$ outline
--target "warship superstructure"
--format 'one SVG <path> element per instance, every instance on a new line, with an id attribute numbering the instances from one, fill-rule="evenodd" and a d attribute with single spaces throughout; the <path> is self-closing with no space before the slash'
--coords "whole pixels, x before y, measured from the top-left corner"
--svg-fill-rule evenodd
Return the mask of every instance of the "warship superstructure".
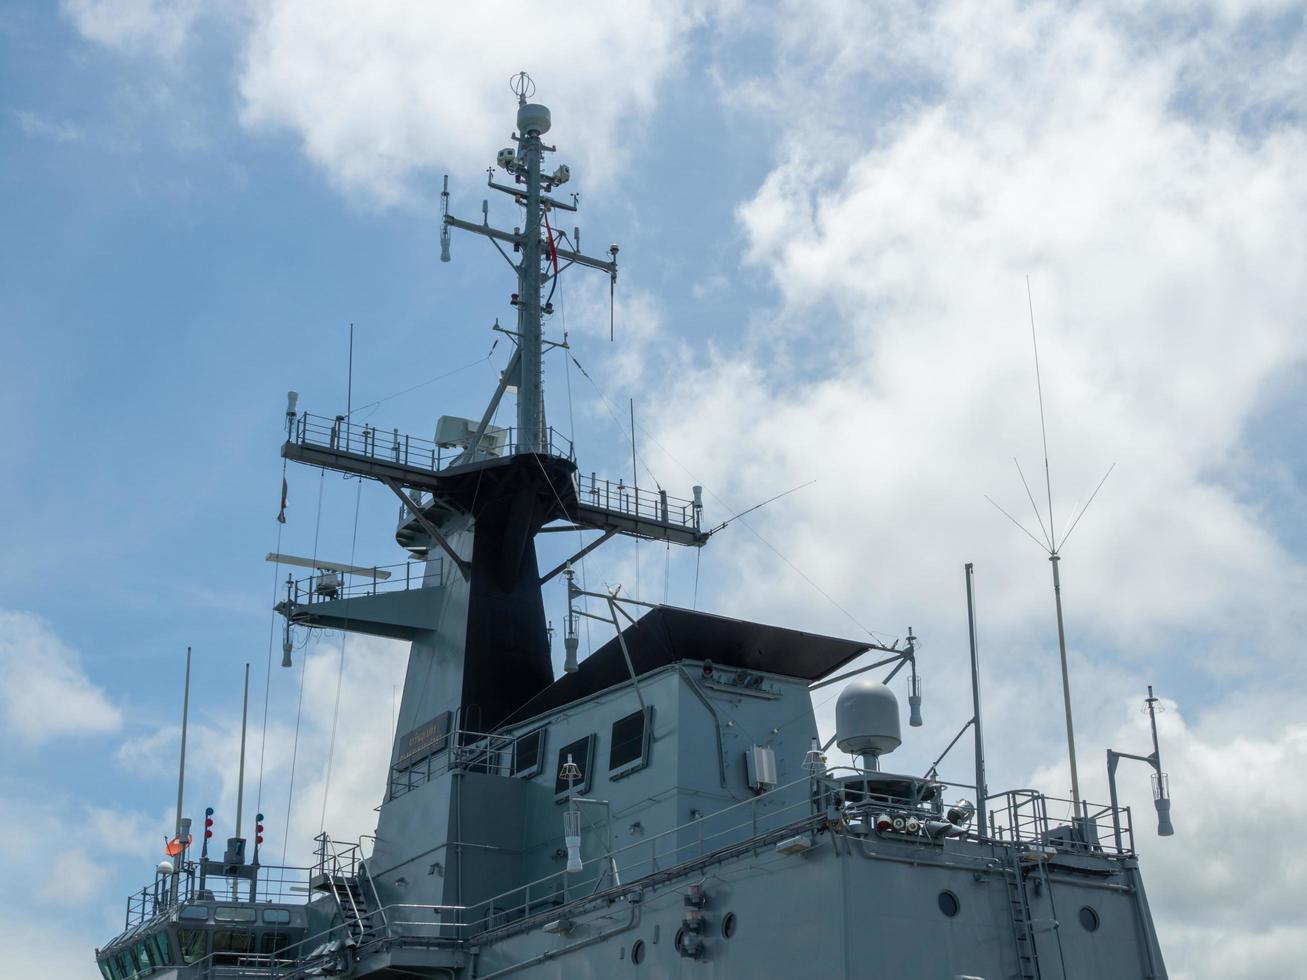
<path id="1" fill-rule="evenodd" d="M 411 646 L 390 759 L 376 761 L 380 796 L 375 833 L 352 841 L 321 834 L 305 869 L 263 864 L 261 813 L 249 852 L 240 831 L 223 846 L 178 813 L 177 833 L 151 884 L 129 899 L 123 932 L 95 952 L 104 980 L 234 978 L 719 978 L 797 977 L 1078 980 L 1167 976 L 1140 875 L 1128 809 L 1049 798 L 1032 790 L 990 791 L 984 779 L 978 687 L 973 727 L 978 773 L 970 786 L 893 770 L 891 754 L 903 738 L 899 701 L 885 682 L 906 670 L 910 728 L 921 724 L 915 635 L 884 645 L 734 619 L 584 588 L 573 569 L 591 550 L 620 535 L 700 549 L 711 536 L 698 486 L 684 498 L 585 472 L 544 415 L 542 354 L 565 339 L 545 339 L 553 285 L 573 266 L 617 278 L 617 246 L 594 258 L 557 225 L 578 203 L 557 192 L 571 173 L 544 166 L 551 116 L 520 75 L 514 145 L 500 152 L 488 186 L 510 197 L 523 216 L 511 232 L 453 216 L 443 195 L 442 260 L 454 230 L 487 238 L 515 270 L 513 352 L 481 419 L 441 418 L 431 441 L 335 416 L 304 414 L 291 394 L 284 458 L 382 483 L 400 500 L 397 540 L 410 559 L 390 570 L 314 564 L 281 600 L 289 665 L 292 631 L 330 628 L 406 641 Z M 554 677 L 543 587 L 565 590 L 564 672 Z M 571 559 L 542 569 L 536 537 L 561 528 L 585 538 Z M 811 692 L 841 682 L 834 739 L 821 745 Z M 613 638 L 582 659 L 578 631 L 585 616 L 609 625 Z M 516 425 L 494 426 L 501 399 L 516 392 Z M 824 754 L 833 744 L 859 764 L 835 767 Z"/>

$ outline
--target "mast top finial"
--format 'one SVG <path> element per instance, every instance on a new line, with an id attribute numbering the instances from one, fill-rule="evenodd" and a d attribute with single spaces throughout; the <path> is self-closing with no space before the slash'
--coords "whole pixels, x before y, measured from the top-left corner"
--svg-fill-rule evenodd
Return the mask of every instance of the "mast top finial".
<path id="1" fill-rule="evenodd" d="M 536 87 L 532 79 L 524 70 L 510 78 L 510 88 L 517 97 L 520 105 L 526 104 L 527 100 L 535 94 Z"/>

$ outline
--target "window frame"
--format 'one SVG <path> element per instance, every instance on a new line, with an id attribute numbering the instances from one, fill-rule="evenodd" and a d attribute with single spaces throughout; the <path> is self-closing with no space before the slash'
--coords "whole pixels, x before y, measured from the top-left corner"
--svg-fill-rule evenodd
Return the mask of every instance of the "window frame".
<path id="1" fill-rule="evenodd" d="M 511 750 L 510 773 L 514 778 L 533 779 L 542 772 L 547 749 L 547 725 L 515 737 Z M 518 770 L 517 758 L 518 744 L 532 737 L 537 737 L 539 742 L 537 750 L 535 764 Z"/>
<path id="2" fill-rule="evenodd" d="M 608 776 L 610 780 L 619 779 L 645 768 L 649 762 L 651 742 L 653 705 L 646 705 L 645 707 L 615 720 L 610 731 L 609 765 Z M 642 723 L 639 752 L 637 756 L 613 766 L 613 754 L 618 746 L 616 734 L 617 726 L 637 716 L 642 716 Z"/>
<path id="3" fill-rule="evenodd" d="M 590 791 L 593 781 L 594 760 L 596 752 L 597 733 L 590 733 L 561 746 L 558 751 L 557 764 L 554 775 L 555 800 L 560 803 L 567 801 L 572 792 L 583 796 Z M 570 749 L 574 760 L 582 769 L 582 778 L 569 789 L 565 781 L 561 780 L 560 774 Z M 584 749 L 581 760 L 575 759 L 575 747 L 584 742 Z"/>

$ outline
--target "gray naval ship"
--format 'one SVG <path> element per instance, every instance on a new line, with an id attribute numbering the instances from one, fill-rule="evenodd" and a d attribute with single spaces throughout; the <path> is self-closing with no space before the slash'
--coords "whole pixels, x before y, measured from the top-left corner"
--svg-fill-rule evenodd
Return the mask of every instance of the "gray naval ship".
<path id="1" fill-rule="evenodd" d="M 556 225 L 578 202 L 556 196 L 569 168 L 545 169 L 550 114 L 520 75 L 514 146 L 500 151 L 488 186 L 511 197 L 523 218 L 510 232 L 450 215 L 446 179 L 440 257 L 448 262 L 451 230 L 486 237 L 515 270 L 513 352 L 482 419 L 440 418 L 433 441 L 300 410 L 290 394 L 285 459 L 384 483 L 401 501 L 396 539 L 411 559 L 390 570 L 311 564 L 312 574 L 285 587 L 285 667 L 290 665 L 293 631 L 335 629 L 406 641 L 411 645 L 391 756 L 376 772 L 381 795 L 374 834 L 348 841 L 321 834 L 302 868 L 262 862 L 263 814 L 256 815 L 251 852 L 239 826 L 224 846 L 213 840 L 212 808 L 193 836 L 179 796 L 176 834 L 151 883 L 129 898 L 123 931 L 95 953 L 104 980 L 232 978 L 714 978 L 797 977 L 1073 980 L 1167 976 L 1142 882 L 1128 809 L 1053 799 L 1028 789 L 991 792 L 985 783 L 974 631 L 971 662 L 976 714 L 949 747 L 971 728 L 977 776 L 970 786 L 894 771 L 889 756 L 902 740 L 900 703 L 885 682 L 906 669 L 910 729 L 921 724 L 915 635 L 885 646 L 644 602 L 578 585 L 573 564 L 618 535 L 698 549 L 709 541 L 700 487 L 686 499 L 581 471 L 570 444 L 545 423 L 541 355 L 557 344 L 543 336 L 557 277 L 576 266 L 617 278 L 617 246 L 596 259 Z M 590 536 L 568 560 L 541 570 L 536 536 L 561 530 Z M 563 674 L 554 677 L 544 588 L 566 600 Z M 820 744 L 811 692 L 840 681 L 834 738 Z M 1152 764 L 1163 833 L 1169 805 L 1154 730 L 1154 754 L 1109 753 L 1109 773 L 1123 756 Z M 609 624 L 614 638 L 579 659 L 579 628 L 584 616 Z M 503 395 L 516 390 L 516 426 L 492 425 Z M 833 766 L 824 753 L 833 745 L 858 765 Z M 869 666 L 847 667 L 870 652 Z"/>

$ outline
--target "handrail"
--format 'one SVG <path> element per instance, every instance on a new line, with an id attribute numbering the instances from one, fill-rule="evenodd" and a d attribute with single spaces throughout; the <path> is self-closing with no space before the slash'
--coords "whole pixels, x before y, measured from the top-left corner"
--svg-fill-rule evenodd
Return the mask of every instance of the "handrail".
<path id="1" fill-rule="evenodd" d="M 291 441 L 301 446 L 323 448 L 331 451 L 431 472 L 435 472 L 467 461 L 466 449 L 458 446 L 446 447 L 432 440 L 400 433 L 397 428 L 388 430 L 366 423 L 359 425 L 348 420 L 346 416 L 326 417 L 303 413 L 296 420 L 291 433 Z M 539 454 L 575 460 L 573 443 L 551 426 L 543 433 L 544 445 Z M 487 452 L 488 441 L 483 439 L 478 455 L 492 457 L 517 453 L 519 443 L 516 428 L 502 429 L 503 441 Z"/>
<path id="2" fill-rule="evenodd" d="M 431 579 L 443 585 L 446 571 L 444 557 L 434 555 L 429 558 L 373 567 L 371 577 L 355 573 L 342 573 L 329 570 L 317 570 L 312 574 L 293 581 L 290 596 L 291 604 L 296 607 L 312 606 L 316 603 L 424 588 Z M 389 572 L 389 577 L 381 577 L 380 572 Z"/>
<path id="3" fill-rule="evenodd" d="M 555 872 L 467 907 L 383 903 L 364 860 L 366 834 L 349 844 L 336 843 L 325 832 L 317 836 L 317 861 L 311 870 L 330 877 L 337 902 L 342 901 L 335 878 L 367 879 L 373 902 L 358 902 L 347 888 L 353 915 L 278 952 L 238 957 L 239 963 L 262 970 L 261 976 L 287 979 L 305 976 L 343 951 L 340 929 L 346 928 L 359 954 L 379 943 L 461 948 L 493 932 L 534 927 L 538 921 L 593 902 L 615 900 L 658 881 L 688 874 L 696 867 L 797 835 L 814 835 L 825 825 L 843 828 L 873 812 L 912 813 L 937 822 L 944 807 L 942 791 L 964 786 L 940 780 L 928 781 L 935 791 L 929 800 L 870 792 L 828 773 L 804 777 L 632 844 L 584 859 L 581 873 Z M 1048 804 L 1070 803 L 1027 788 L 993 794 L 987 798 L 1002 804 L 991 809 L 993 827 L 971 830 L 961 827 L 955 836 L 1004 847 L 1034 845 L 1049 848 L 1127 854 L 1134 852 L 1054 834 Z M 1079 819 L 1097 820 L 1112 812 L 1112 807 L 1082 804 Z M 228 952 L 209 954 L 194 966 L 197 978 L 211 976 L 215 955 L 234 956 Z M 603 889 L 603 876 L 611 866 L 621 872 L 622 882 Z M 1119 810 L 1133 847 L 1128 807 Z M 913 838 L 912 833 L 893 833 L 894 837 Z M 939 840 L 921 832 L 922 840 Z"/>

